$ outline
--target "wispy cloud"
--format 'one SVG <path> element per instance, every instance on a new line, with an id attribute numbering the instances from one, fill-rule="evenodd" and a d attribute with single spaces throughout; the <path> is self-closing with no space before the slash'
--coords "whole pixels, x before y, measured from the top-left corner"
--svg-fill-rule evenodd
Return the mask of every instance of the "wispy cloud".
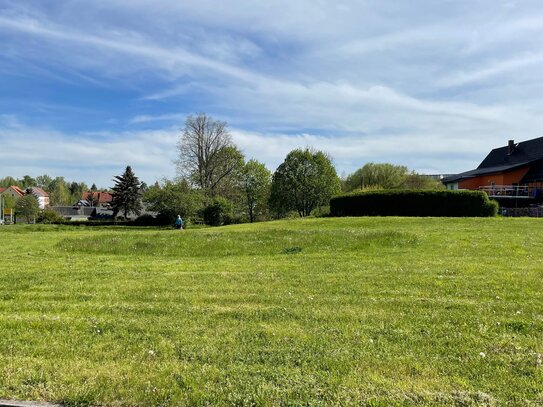
<path id="1" fill-rule="evenodd" d="M 131 124 L 135 124 L 155 122 L 168 121 L 172 121 L 183 122 L 187 115 L 185 114 L 165 114 L 163 115 L 159 115 L 155 116 L 149 115 L 140 115 L 133 117 L 130 121 Z"/>
<path id="2" fill-rule="evenodd" d="M 241 80 L 251 82 L 260 82 L 262 77 L 247 70 L 190 52 L 180 47 L 166 48 L 149 42 L 130 33 L 113 33 L 109 36 L 103 36 L 83 34 L 73 30 L 68 30 L 28 18 L 9 18 L 0 17 L 0 28 L 9 29 L 51 40 L 77 44 L 83 46 L 89 46 L 107 49 L 123 54 L 135 56 L 146 59 L 154 64 L 159 65 L 166 70 L 172 70 L 176 64 L 180 64 L 209 70 Z"/>
<path id="3" fill-rule="evenodd" d="M 456 86 L 469 84 L 471 83 L 485 81 L 498 75 L 510 72 L 517 72 L 524 68 L 543 64 L 543 53 L 524 55 L 501 61 L 497 61 L 487 66 L 470 71 L 455 73 L 439 81 L 439 84 L 445 86 Z"/>
<path id="4" fill-rule="evenodd" d="M 98 0 L 91 2 L 80 0 L 50 3 L 0 1 L 0 71 L 3 87 L 0 104 L 4 116 L 0 121 L 0 174 L 41 166 L 84 174 L 91 171 L 106 182 L 115 166 L 131 163 L 150 179 L 172 174 L 176 137 L 187 113 L 204 111 L 231 124 L 234 138 L 248 155 L 266 162 L 272 170 L 291 148 L 313 146 L 331 152 L 340 171 L 349 171 L 368 161 L 390 161 L 437 172 L 462 171 L 478 163 L 490 148 L 501 145 L 509 138 L 527 139 L 541 134 L 540 84 L 543 80 L 541 41 L 543 18 L 539 1 L 460 1 L 441 3 L 419 0 L 408 3 L 371 3 L 352 0 L 328 1 L 299 0 L 258 3 L 248 0 L 182 2 L 171 0 L 144 1 Z M 43 109 L 36 115 L 36 106 L 66 106 L 62 109 Z"/>

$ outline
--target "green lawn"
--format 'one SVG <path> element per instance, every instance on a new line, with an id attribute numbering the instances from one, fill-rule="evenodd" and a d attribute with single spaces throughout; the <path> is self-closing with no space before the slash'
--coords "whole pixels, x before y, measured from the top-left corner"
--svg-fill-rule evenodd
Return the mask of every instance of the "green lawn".
<path id="1" fill-rule="evenodd" d="M 24 226 L 0 226 L 0 398 L 53 401 L 73 405 L 373 405 L 519 405 L 543 403 L 543 219 L 341 218 L 275 222 L 185 231 L 149 229 Z"/>

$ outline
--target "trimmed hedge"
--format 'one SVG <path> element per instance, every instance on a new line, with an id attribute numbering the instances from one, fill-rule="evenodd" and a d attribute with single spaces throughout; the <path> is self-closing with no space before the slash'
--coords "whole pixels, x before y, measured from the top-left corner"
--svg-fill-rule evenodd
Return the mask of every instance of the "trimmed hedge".
<path id="1" fill-rule="evenodd" d="M 478 191 L 454 191 L 450 190 L 442 191 L 384 190 L 378 191 L 361 192 L 333 197 L 330 202 L 330 210 L 331 216 L 412 216 L 425 217 L 429 216 L 442 217 L 487 217 L 496 216 L 498 211 L 498 203 L 490 200 L 484 192 Z"/>

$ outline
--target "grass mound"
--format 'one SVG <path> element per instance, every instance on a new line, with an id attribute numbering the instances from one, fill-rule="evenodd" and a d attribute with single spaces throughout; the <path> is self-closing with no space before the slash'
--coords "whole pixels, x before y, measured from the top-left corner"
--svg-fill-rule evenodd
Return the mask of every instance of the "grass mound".
<path id="1" fill-rule="evenodd" d="M 99 239 L 89 239 L 85 236 L 73 236 L 62 239 L 55 247 L 62 252 L 79 252 L 92 254 L 135 255 L 141 256 L 174 257 L 178 258 L 189 257 L 261 256 L 266 256 L 288 252 L 293 248 L 298 248 L 297 252 L 311 253 L 333 251 L 360 251 L 370 248 L 407 248 L 416 246 L 419 238 L 412 233 L 395 231 L 378 231 L 353 228 L 342 230 L 283 230 L 279 227 L 260 231 L 254 230 L 248 234 L 246 230 L 208 229 L 190 233 L 175 231 L 138 233 L 127 240 L 125 232 L 102 233 Z"/>

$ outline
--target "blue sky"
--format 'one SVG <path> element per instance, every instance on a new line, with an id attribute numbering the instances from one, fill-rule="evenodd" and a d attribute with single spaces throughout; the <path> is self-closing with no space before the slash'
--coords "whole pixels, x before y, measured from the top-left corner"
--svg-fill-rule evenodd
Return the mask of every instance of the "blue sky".
<path id="1" fill-rule="evenodd" d="M 492 148 L 505 145 L 508 139 L 525 140 L 543 135 L 543 8 L 540 1 L 460 0 L 363 1 L 284 0 L 256 2 L 252 0 L 220 1 L 144 0 L 0 0 L 0 177 L 48 174 L 110 187 L 112 177 L 131 164 L 138 176 L 149 183 L 175 175 L 176 142 L 187 114 L 204 112 L 229 123 L 233 139 L 248 158 L 256 158 L 274 170 L 292 148 L 312 146 L 330 153 L 339 173 L 348 174 L 368 162 L 392 162 L 425 173 L 452 173 L 473 169 Z"/>

